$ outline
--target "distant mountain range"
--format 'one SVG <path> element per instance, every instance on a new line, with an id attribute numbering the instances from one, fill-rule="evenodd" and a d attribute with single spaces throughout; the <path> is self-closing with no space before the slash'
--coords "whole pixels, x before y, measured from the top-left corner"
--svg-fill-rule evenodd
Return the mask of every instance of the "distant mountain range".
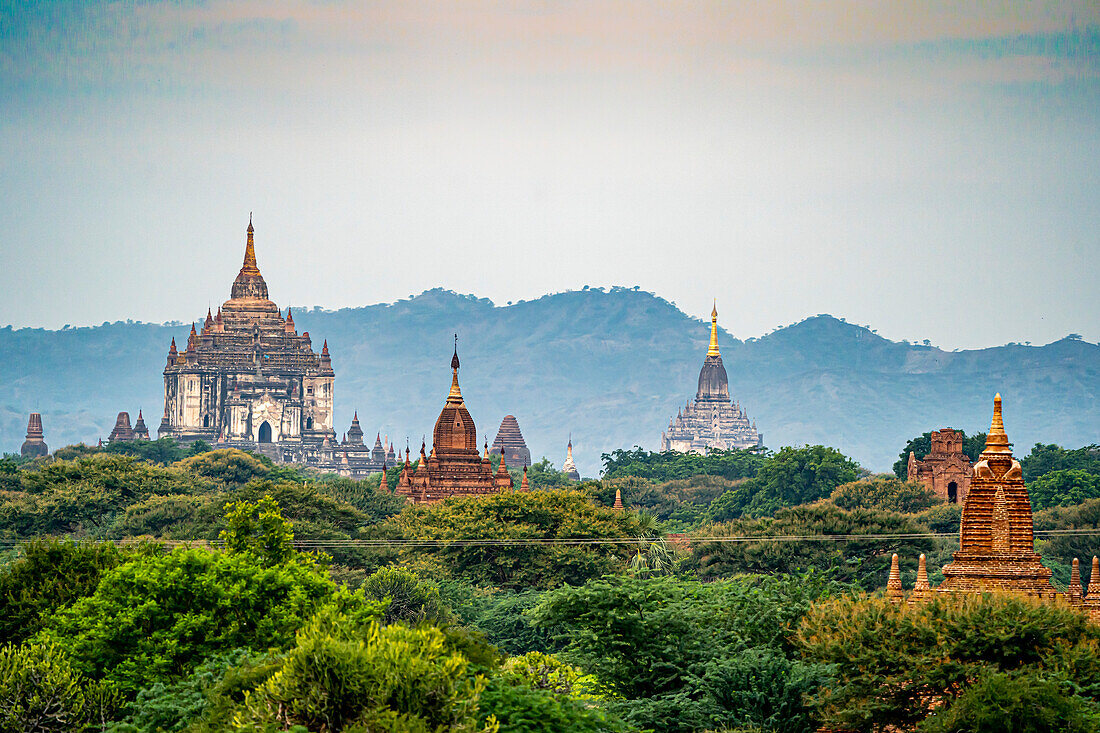
<path id="1" fill-rule="evenodd" d="M 570 433 L 578 466 L 584 475 L 599 475 L 601 453 L 637 445 L 653 450 L 676 409 L 695 394 L 697 375 L 707 348 L 709 326 L 651 293 L 617 288 L 564 292 L 500 308 L 489 301 L 438 289 L 396 303 L 333 311 L 295 308 L 297 328 L 310 331 L 316 348 L 327 338 L 336 375 L 337 433 L 342 434 L 356 409 L 370 441 L 378 430 L 403 448 L 429 436 L 449 387 L 452 334 L 458 332 L 462 390 L 482 438 L 492 440 L 505 413 L 516 415 L 533 457 L 547 456 L 560 468 Z M 1037 440 L 1075 447 L 1100 441 L 1100 346 L 1069 338 L 1039 347 L 1015 345 L 949 353 L 934 347 L 889 341 L 864 328 L 821 314 L 754 340 L 740 341 L 723 332 L 719 341 L 733 396 L 755 421 L 769 447 L 820 443 L 836 447 L 872 470 L 888 470 L 909 437 L 949 425 L 971 431 L 987 429 L 994 392 L 1004 395 L 1006 426 L 1021 455 Z M 142 411 L 154 437 L 163 409 L 162 370 L 171 337 L 184 344 L 191 325 L 118 322 L 95 327 L 60 330 L 0 328 L 0 452 L 19 451 L 29 411 L 41 411 L 50 448 L 81 441 L 92 443 L 109 433 L 118 410 Z"/>

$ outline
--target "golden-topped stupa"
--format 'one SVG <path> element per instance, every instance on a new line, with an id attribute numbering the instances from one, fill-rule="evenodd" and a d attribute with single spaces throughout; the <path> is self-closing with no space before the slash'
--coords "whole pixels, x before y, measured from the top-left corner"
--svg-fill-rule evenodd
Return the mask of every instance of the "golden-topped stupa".
<path id="1" fill-rule="evenodd" d="M 762 437 L 738 404 L 731 401 L 728 386 L 728 377 L 722 361 L 718 344 L 716 303 L 713 307 L 709 347 L 699 375 L 697 392 L 694 403 L 688 402 L 670 422 L 660 441 L 660 450 L 703 453 L 708 448 L 727 449 L 752 447 L 762 444 Z"/>
<path id="2" fill-rule="evenodd" d="M 1003 422 L 1001 397 L 999 393 L 994 397 L 994 412 L 984 451 L 975 465 L 962 511 L 960 531 L 960 550 L 954 553 L 952 562 L 943 567 L 944 581 L 937 589 L 942 592 L 981 592 L 999 590 L 1021 591 L 1031 595 L 1053 596 L 1055 590 L 1050 581 L 1051 570 L 1042 565 L 1034 547 L 1032 511 L 1020 464 L 1013 456 Z"/>
<path id="3" fill-rule="evenodd" d="M 415 471 L 411 466 L 408 453 L 395 491 L 417 503 L 430 503 L 456 496 L 467 496 L 495 493 L 515 487 L 503 456 L 495 474 L 492 469 L 487 446 L 483 457 L 478 451 L 476 427 L 462 397 L 458 378 L 459 362 L 456 337 L 455 351 L 451 361 L 452 379 L 450 391 L 433 430 L 433 444 L 430 454 L 425 454 L 426 446 L 422 443 L 419 463 Z"/>

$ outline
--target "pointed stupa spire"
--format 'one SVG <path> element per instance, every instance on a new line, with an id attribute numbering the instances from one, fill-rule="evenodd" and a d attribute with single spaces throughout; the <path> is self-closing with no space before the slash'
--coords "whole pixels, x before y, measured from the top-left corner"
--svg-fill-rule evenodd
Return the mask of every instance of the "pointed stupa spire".
<path id="1" fill-rule="evenodd" d="M 204 334 L 208 332 L 214 324 L 214 321 L 211 309 L 208 306 L 208 311 L 206 319 L 204 323 L 203 332 Z"/>
<path id="2" fill-rule="evenodd" d="M 893 553 L 891 561 L 891 565 L 889 573 L 886 594 L 889 599 L 895 602 L 899 602 L 903 595 L 903 588 L 900 575 L 899 559 L 897 553 Z"/>
<path id="3" fill-rule="evenodd" d="M 921 553 L 919 559 L 917 575 L 915 586 L 915 590 L 923 592 L 927 592 L 931 590 L 927 568 L 927 561 L 925 553 Z"/>
<path id="4" fill-rule="evenodd" d="M 1072 562 L 1070 582 L 1068 589 L 1068 593 L 1072 600 L 1081 600 L 1084 596 L 1084 591 L 1082 584 L 1080 570 L 1079 558 L 1074 558 Z"/>
<path id="5" fill-rule="evenodd" d="M 520 490 L 525 492 L 529 492 L 530 490 L 527 472 L 527 466 L 525 465 L 524 467 L 522 480 Z"/>
<path id="6" fill-rule="evenodd" d="M 1095 600 L 1100 601 L 1100 557 L 1094 556 L 1092 560 L 1091 572 L 1089 577 L 1088 590 L 1088 598 L 1090 601 Z"/>
<path id="7" fill-rule="evenodd" d="M 707 354 L 707 356 L 720 356 L 718 344 L 717 321 L 716 298 L 712 310 L 711 318 L 712 322 L 711 325 L 710 342 Z"/>
<path id="8" fill-rule="evenodd" d="M 1002 398 L 998 392 L 994 399 L 994 411 L 984 450 L 982 456 L 1011 455 L 1011 445 L 1006 434 L 1002 417 Z"/>
<path id="9" fill-rule="evenodd" d="M 624 506 L 621 495 L 621 490 L 618 488 L 616 488 L 615 497 L 612 509 L 619 511 L 624 511 Z"/>
<path id="10" fill-rule="evenodd" d="M 259 271 L 257 265 L 254 242 L 254 230 L 252 222 L 252 213 L 250 212 L 249 224 L 247 230 L 247 237 L 245 254 L 241 273 L 248 274 L 258 275 Z"/>
<path id="11" fill-rule="evenodd" d="M 323 341 L 322 356 L 329 356 L 329 350 L 327 344 L 327 338 Z"/>
<path id="12" fill-rule="evenodd" d="M 452 375 L 452 385 L 446 401 L 452 404 L 462 404 L 463 400 L 459 386 L 458 375 L 458 370 L 460 367 L 460 362 L 457 353 L 457 333 L 454 337 L 455 343 L 453 356 L 451 361 Z"/>

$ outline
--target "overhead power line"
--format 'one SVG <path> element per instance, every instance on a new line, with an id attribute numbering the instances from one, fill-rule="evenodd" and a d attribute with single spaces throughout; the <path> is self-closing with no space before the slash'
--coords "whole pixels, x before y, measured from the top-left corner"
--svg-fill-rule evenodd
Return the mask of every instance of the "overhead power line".
<path id="1" fill-rule="evenodd" d="M 866 542 L 950 538 L 958 538 L 958 532 L 946 533 L 881 533 L 859 534 L 766 535 L 754 536 L 744 535 L 681 537 L 661 536 L 626 538 L 519 538 L 497 537 L 428 539 L 391 538 L 387 539 L 294 539 L 294 546 L 301 549 L 349 548 L 357 547 L 374 548 L 531 547 L 546 546 L 600 546 L 633 545 L 663 541 L 673 544 L 740 543 L 769 542 L 801 543 L 822 542 Z M 173 546 L 199 545 L 222 546 L 223 542 L 198 539 L 192 540 L 127 539 L 103 540 L 125 545 L 149 542 Z M 1079 536 L 1100 536 L 1100 528 L 1077 528 L 1073 529 L 1038 530 L 1033 533 L 1036 537 Z M 20 545 L 24 540 L 0 539 L 0 546 Z"/>

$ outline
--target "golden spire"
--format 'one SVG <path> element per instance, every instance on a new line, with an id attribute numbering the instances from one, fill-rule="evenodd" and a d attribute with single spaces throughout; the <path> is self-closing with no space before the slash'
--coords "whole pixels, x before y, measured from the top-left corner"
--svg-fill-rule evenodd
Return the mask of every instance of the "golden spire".
<path id="1" fill-rule="evenodd" d="M 242 273 L 251 274 L 259 274 L 256 259 L 254 245 L 254 229 L 252 223 L 252 216 L 250 211 L 250 219 L 247 231 L 247 238 L 246 249 L 242 269 Z"/>
<path id="2" fill-rule="evenodd" d="M 985 449 L 982 455 L 1012 455 L 1011 444 L 1008 440 L 1004 427 L 1002 416 L 1002 399 L 998 392 L 994 399 L 994 410 L 990 429 L 987 437 Z"/>
<path id="3" fill-rule="evenodd" d="M 711 315 L 712 321 L 709 348 L 707 354 L 708 357 L 713 356 L 719 356 L 718 338 L 717 331 L 717 319 L 716 300 L 715 300 Z"/>
<path id="4" fill-rule="evenodd" d="M 457 334 L 455 334 L 455 349 L 451 364 L 453 375 L 451 388 L 447 398 L 447 403 L 456 404 L 463 404 L 463 399 L 460 391 L 457 373 L 460 365 L 459 359 L 457 355 Z"/>

